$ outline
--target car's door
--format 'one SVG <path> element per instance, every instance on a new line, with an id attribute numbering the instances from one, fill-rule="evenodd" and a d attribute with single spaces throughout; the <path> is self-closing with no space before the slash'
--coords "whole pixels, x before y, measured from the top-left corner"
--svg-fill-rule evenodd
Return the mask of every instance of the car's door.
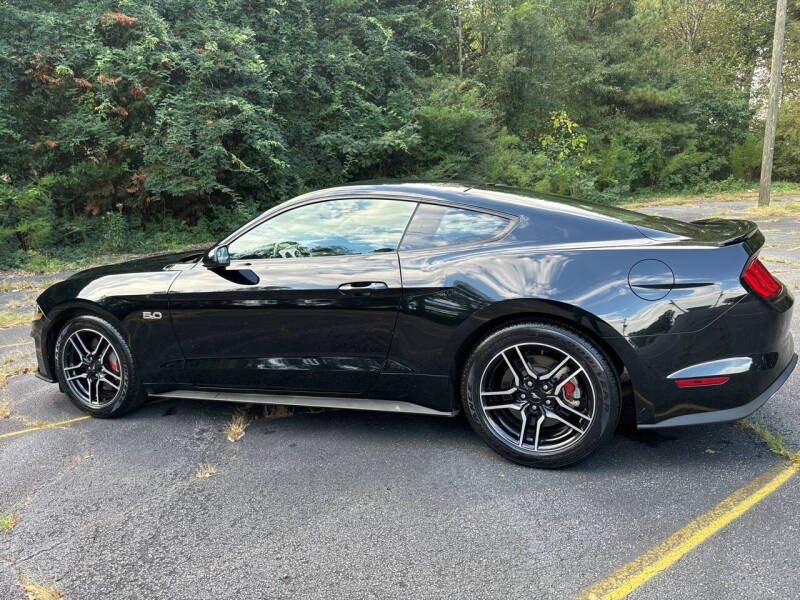
<path id="1" fill-rule="evenodd" d="M 210 269 L 201 264 L 181 274 L 170 289 L 170 314 L 186 360 L 187 376 L 195 385 L 263 389 L 304 393 L 364 393 L 386 360 L 397 316 L 402 289 L 397 247 L 417 204 L 400 200 L 370 199 L 335 199 L 304 204 L 280 213 L 250 229 L 229 243 L 230 267 Z"/>

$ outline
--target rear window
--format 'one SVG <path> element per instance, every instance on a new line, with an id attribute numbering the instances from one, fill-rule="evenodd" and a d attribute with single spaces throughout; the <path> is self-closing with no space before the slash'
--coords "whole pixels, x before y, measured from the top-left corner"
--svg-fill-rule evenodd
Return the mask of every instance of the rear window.
<path id="1" fill-rule="evenodd" d="M 420 204 L 407 229 L 399 250 L 412 250 L 480 242 L 494 238 L 504 231 L 511 224 L 508 219 L 497 216 L 471 210 L 428 204 Z"/>

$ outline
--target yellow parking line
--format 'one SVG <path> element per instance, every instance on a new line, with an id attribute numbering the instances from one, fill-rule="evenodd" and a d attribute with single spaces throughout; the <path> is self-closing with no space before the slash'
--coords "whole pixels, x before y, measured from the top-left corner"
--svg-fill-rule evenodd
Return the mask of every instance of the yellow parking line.
<path id="1" fill-rule="evenodd" d="M 6 433 L 0 434 L 0 438 L 5 438 L 28 433 L 44 429 L 57 427 L 66 425 L 80 421 L 92 418 L 90 415 L 85 415 L 80 417 L 52 423 L 46 423 L 38 426 Z"/>
<path id="2" fill-rule="evenodd" d="M 741 515 L 778 488 L 800 469 L 800 465 L 780 463 L 779 467 L 770 469 L 729 496 L 710 510 L 685 526 L 658 545 L 585 590 L 578 596 L 578 600 L 614 600 L 623 598 L 648 580 L 674 563 L 688 552 Z"/>
<path id="3" fill-rule="evenodd" d="M 13 343 L 0 346 L 0 349 L 8 348 L 23 345 L 32 344 L 34 340 L 23 340 L 25 341 L 21 341 Z"/>

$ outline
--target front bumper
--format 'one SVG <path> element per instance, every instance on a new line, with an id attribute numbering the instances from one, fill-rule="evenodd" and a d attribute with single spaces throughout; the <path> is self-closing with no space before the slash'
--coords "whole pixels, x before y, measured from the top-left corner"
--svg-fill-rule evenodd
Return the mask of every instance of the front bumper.
<path id="1" fill-rule="evenodd" d="M 745 404 L 732 408 L 714 411 L 682 415 L 671 418 L 652 424 L 639 424 L 638 429 L 651 429 L 728 422 L 738 420 L 748 416 L 763 406 L 772 395 L 777 392 L 793 372 L 798 362 L 798 354 L 793 354 L 789 363 L 776 379 L 758 396 Z"/>
<path id="2" fill-rule="evenodd" d="M 50 322 L 44 314 L 42 317 L 33 321 L 32 324 L 31 336 L 34 340 L 37 362 L 37 371 L 35 375 L 37 378 L 50 383 L 56 383 L 55 375 L 51 371 L 50 363 L 47 357 L 49 354 L 49 348 L 47 348 L 47 333 L 49 329 Z"/>

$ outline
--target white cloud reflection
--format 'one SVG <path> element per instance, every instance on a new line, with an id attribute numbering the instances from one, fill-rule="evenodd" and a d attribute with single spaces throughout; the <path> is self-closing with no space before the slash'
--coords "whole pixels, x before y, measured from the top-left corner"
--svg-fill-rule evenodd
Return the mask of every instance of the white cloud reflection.
<path id="1" fill-rule="evenodd" d="M 363 254 L 396 249 L 415 206 L 413 202 L 389 200 L 357 199 L 348 199 L 321 202 L 302 206 L 278 215 L 248 232 L 230 244 L 231 258 L 272 258 L 282 256 L 313 256 L 347 254 Z"/>

